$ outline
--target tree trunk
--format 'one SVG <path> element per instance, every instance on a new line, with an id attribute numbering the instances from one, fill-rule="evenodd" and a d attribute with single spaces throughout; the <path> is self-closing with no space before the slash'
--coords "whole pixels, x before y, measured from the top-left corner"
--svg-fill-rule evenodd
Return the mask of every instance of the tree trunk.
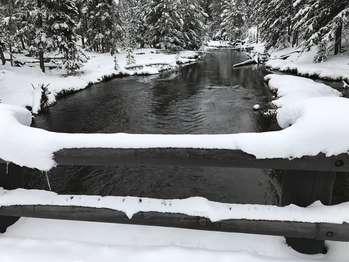
<path id="1" fill-rule="evenodd" d="M 0 44 L 0 58 L 2 62 L 2 65 L 5 65 L 6 64 L 6 60 L 4 55 L 3 48 L 2 44 Z"/>
<path id="2" fill-rule="evenodd" d="M 44 57 L 44 52 L 41 50 L 39 50 L 39 59 L 40 67 L 43 73 L 45 73 Z"/>
<path id="3" fill-rule="evenodd" d="M 83 35 L 81 35 L 82 44 L 82 48 L 85 49 L 85 39 Z"/>
<path id="4" fill-rule="evenodd" d="M 337 28 L 335 35 L 335 55 L 336 55 L 341 52 L 342 44 L 342 30 L 343 26 L 341 22 L 340 24 Z"/>
<path id="5" fill-rule="evenodd" d="M 21 35 L 20 39 L 21 45 L 23 50 L 25 50 L 25 45 L 23 37 Z"/>
<path id="6" fill-rule="evenodd" d="M 298 34 L 299 36 L 298 30 L 296 30 L 293 32 L 292 41 L 292 47 L 298 46 Z"/>
<path id="7" fill-rule="evenodd" d="M 39 46 L 43 44 L 39 43 L 38 50 L 39 59 L 40 67 L 43 73 L 45 73 L 44 56 L 43 46 Z M 42 29 L 43 24 L 41 10 L 40 11 L 39 9 L 37 20 L 37 27 L 40 29 Z M 37 0 L 37 8 L 40 9 L 41 9 L 42 5 L 42 4 L 41 0 Z"/>
<path id="8" fill-rule="evenodd" d="M 13 59 L 13 55 L 12 44 L 10 44 L 9 47 L 10 58 L 10 62 L 11 66 L 14 66 Z"/>
<path id="9" fill-rule="evenodd" d="M 9 31 L 11 35 L 11 36 L 8 37 L 10 38 L 9 45 L 10 60 L 11 66 L 15 65 L 13 63 L 13 51 L 12 46 L 13 42 L 13 38 L 12 38 L 15 33 L 15 31 L 12 20 L 13 20 L 12 18 L 14 7 L 14 5 L 13 0 L 10 0 L 9 3 L 9 7 L 8 5 L 10 17 L 9 18 Z"/>

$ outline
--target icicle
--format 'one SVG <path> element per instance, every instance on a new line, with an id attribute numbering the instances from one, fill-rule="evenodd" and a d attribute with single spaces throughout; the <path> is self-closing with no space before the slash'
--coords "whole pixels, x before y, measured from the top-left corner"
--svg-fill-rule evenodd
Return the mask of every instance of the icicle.
<path id="1" fill-rule="evenodd" d="M 6 162 L 6 175 L 10 174 L 9 173 L 9 162 Z"/>
<path id="2" fill-rule="evenodd" d="M 49 189 L 51 192 L 52 190 L 49 178 L 48 173 L 49 172 L 45 172 L 46 181 Z"/>

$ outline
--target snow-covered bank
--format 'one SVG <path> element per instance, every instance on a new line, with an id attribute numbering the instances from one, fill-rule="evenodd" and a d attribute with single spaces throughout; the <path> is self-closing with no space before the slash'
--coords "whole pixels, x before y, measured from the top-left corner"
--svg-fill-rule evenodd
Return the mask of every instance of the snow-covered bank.
<path id="1" fill-rule="evenodd" d="M 287 49 L 276 52 L 273 53 L 271 58 L 266 64 L 266 66 L 272 69 L 281 71 L 286 72 L 290 72 L 301 76 L 310 77 L 314 77 L 322 79 L 331 80 L 344 80 L 349 81 L 349 51 L 335 56 L 330 56 L 326 62 L 320 63 L 313 63 L 316 52 L 315 47 L 312 51 L 308 52 L 299 52 L 293 49 Z"/>
<path id="2" fill-rule="evenodd" d="M 48 171 L 56 165 L 53 159 L 53 153 L 65 148 L 118 148 L 122 149 L 141 148 L 190 148 L 240 150 L 253 155 L 260 159 L 287 158 L 298 158 L 304 156 L 315 156 L 321 153 L 331 156 L 349 152 L 349 122 L 343 121 L 349 113 L 349 99 L 339 97 L 340 93 L 323 84 L 317 83 L 308 79 L 291 76 L 269 75 L 268 79 L 271 87 L 278 90 L 279 98 L 274 102 L 279 108 L 277 117 L 280 125 L 285 130 L 273 132 L 219 135 L 148 135 L 126 134 L 74 134 L 56 133 L 34 128 L 28 126 L 31 122 L 31 116 L 30 112 L 20 107 L 0 104 L 0 156 L 3 160 L 15 163 L 19 165 Z"/>
<path id="3" fill-rule="evenodd" d="M 121 75 L 123 76 L 132 75 L 157 74 L 164 70 L 174 70 L 181 64 L 185 64 L 195 62 L 198 57 L 198 52 L 185 51 L 175 54 L 164 53 L 155 49 L 140 49 L 135 51 L 135 63 L 131 65 L 127 65 L 126 53 L 121 53 L 117 55 L 118 70 L 115 69 L 114 57 L 109 54 L 88 53 L 90 58 L 77 75 L 73 76 L 66 76 L 64 72 L 58 69 L 48 70 L 44 75 L 37 66 L 29 68 L 28 64 L 21 67 L 12 67 L 8 64 L 4 66 L 0 66 L 0 102 L 24 107 L 28 106 L 33 108 L 35 114 L 39 109 L 41 92 L 40 87 L 43 85 L 47 86 L 50 93 L 48 97 L 50 105 L 56 101 L 56 96 L 62 93 L 77 91 L 85 88 L 91 84 L 101 81 L 105 78 Z M 25 57 L 19 57 L 19 60 L 25 60 Z M 37 92 L 32 88 L 36 86 Z"/>
<path id="4" fill-rule="evenodd" d="M 213 202 L 203 198 L 196 197 L 179 200 L 180 199 L 169 200 L 131 197 L 115 197 L 58 195 L 54 193 L 45 191 L 19 189 L 8 191 L 0 188 L 0 206 L 27 205 L 38 205 L 69 206 L 99 208 L 105 208 L 123 212 L 130 219 L 139 212 L 156 212 L 174 214 L 181 214 L 206 218 L 214 222 L 232 219 L 264 220 L 273 221 L 287 221 L 298 222 L 321 223 L 334 223 L 338 224 L 349 223 L 349 203 L 333 206 L 325 206 L 318 202 L 306 208 L 303 208 L 292 205 L 285 207 L 254 205 L 228 204 Z"/>
<path id="5" fill-rule="evenodd" d="M 342 243 L 328 242 L 329 253 L 325 255 L 308 256 L 299 254 L 289 248 L 282 237 L 275 237 L 199 231 L 167 228 L 94 223 L 21 218 L 16 224 L 9 228 L 7 232 L 0 237 L 0 261 L 13 262 L 23 261 L 28 262 L 74 262 L 78 261 L 85 262 L 112 262 L 117 261 L 140 262 L 161 262 L 165 261 L 176 262 L 196 261 L 205 262 L 225 262 L 229 261 L 248 262 L 308 262 L 312 261 L 341 262 L 346 262 L 348 257 L 348 243 Z"/>
<path id="6" fill-rule="evenodd" d="M 231 45 L 230 41 L 217 40 L 210 40 L 210 42 L 209 40 L 205 46 L 205 48 L 211 49 L 228 48 L 232 48 L 232 43 Z"/>

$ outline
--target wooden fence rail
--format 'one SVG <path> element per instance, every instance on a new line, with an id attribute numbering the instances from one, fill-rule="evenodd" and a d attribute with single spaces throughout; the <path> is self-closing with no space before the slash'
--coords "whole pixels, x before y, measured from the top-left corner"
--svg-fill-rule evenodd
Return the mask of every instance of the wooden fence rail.
<path id="1" fill-rule="evenodd" d="M 349 154 L 327 157 L 323 154 L 295 159 L 257 159 L 252 155 L 236 150 L 227 150 L 176 148 L 130 149 L 116 149 L 87 148 L 83 149 L 65 149 L 55 153 L 54 158 L 58 166 L 169 166 L 255 168 L 283 170 L 284 186 L 282 205 L 294 204 L 302 206 L 306 206 L 319 199 L 325 204 L 331 204 L 334 182 L 338 174 L 346 175 L 349 171 Z M 156 212 L 137 214 L 131 221 L 121 212 L 105 209 L 65 206 L 12 206 L 0 208 L 0 216 L 77 220 L 146 225 L 229 232 L 235 232 L 285 236 L 289 244 L 295 249 L 301 252 L 310 254 L 323 252 L 325 245 L 324 240 L 343 241 L 349 241 L 349 224 L 301 223 L 284 221 L 229 220 L 213 223 L 204 218 L 186 216 L 177 214 L 156 213 Z"/>
<path id="2" fill-rule="evenodd" d="M 25 217 L 51 219 L 58 219 L 78 221 L 97 222 L 140 225 L 151 226 L 173 227 L 178 228 L 199 230 L 223 232 L 228 232 L 258 234 L 277 236 L 283 236 L 293 238 L 302 238 L 316 240 L 325 240 L 349 242 L 349 224 L 313 223 L 305 223 L 286 221 L 262 221 L 241 219 L 239 220 L 225 220 L 217 222 L 211 222 L 208 218 L 190 216 L 181 214 L 176 214 L 153 212 L 142 212 L 138 213 L 130 220 L 123 212 L 110 209 L 69 206 L 34 206 L 12 206 L 0 208 L 0 215 L 7 216 Z"/>
<path id="3" fill-rule="evenodd" d="M 240 151 L 232 150 L 196 149 L 175 148 L 169 149 L 164 148 L 144 149 L 110 149 L 86 148 L 84 149 L 65 149 L 55 153 L 54 158 L 59 166 L 119 166 L 125 165 L 129 166 L 138 165 L 165 166 L 170 165 L 208 167 L 230 167 L 253 168 L 278 169 L 283 170 L 294 170 L 328 172 L 349 172 L 349 154 L 344 154 L 327 158 L 323 153 L 313 157 L 304 157 L 297 159 L 257 159 L 252 155 Z"/>
<path id="4" fill-rule="evenodd" d="M 172 165 L 198 167 L 221 167 L 244 168 L 256 168 L 286 170 L 292 170 L 345 173 L 349 171 L 349 154 L 343 154 L 336 156 L 326 157 L 323 153 L 316 156 L 306 156 L 301 158 L 289 159 L 258 159 L 253 155 L 237 150 L 205 149 L 171 148 L 124 149 L 100 148 L 81 148 L 79 149 L 65 149 L 54 153 L 54 158 L 58 166 L 133 166 L 137 165 L 166 166 Z M 0 159 L 0 164 L 6 164 L 6 161 Z"/>

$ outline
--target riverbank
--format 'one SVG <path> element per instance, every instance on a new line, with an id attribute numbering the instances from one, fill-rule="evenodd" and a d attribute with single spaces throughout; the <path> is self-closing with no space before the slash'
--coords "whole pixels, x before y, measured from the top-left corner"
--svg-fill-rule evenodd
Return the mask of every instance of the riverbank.
<path id="1" fill-rule="evenodd" d="M 320 63 L 314 63 L 314 58 L 316 54 L 316 50 L 314 49 L 308 52 L 301 52 L 300 50 L 289 48 L 285 49 L 274 52 L 271 53 L 271 57 L 269 61 L 267 61 L 266 66 L 270 69 L 293 74 L 306 77 L 317 78 L 325 80 L 339 81 L 343 81 L 349 82 L 349 51 L 344 52 L 335 56 L 329 56 L 328 60 L 324 62 Z"/>
<path id="2" fill-rule="evenodd" d="M 320 152 L 332 157 L 349 151 L 349 144 L 346 137 L 349 132 L 349 125 L 344 120 L 349 112 L 349 100 L 341 97 L 341 93 L 324 84 L 318 83 L 309 79 L 294 76 L 280 75 L 270 75 L 266 78 L 270 87 L 276 94 L 277 99 L 272 102 L 277 108 L 277 119 L 282 131 L 259 133 L 251 133 L 216 135 L 180 135 L 116 134 L 71 134 L 51 132 L 29 127 L 32 120 L 30 112 L 20 107 L 4 104 L 0 104 L 0 124 L 2 132 L 0 136 L 0 142 L 3 146 L 0 150 L 0 158 L 6 161 L 31 168 L 35 168 L 45 171 L 52 169 L 56 164 L 53 158 L 55 152 L 67 148 L 116 148 L 120 149 L 153 148 L 187 148 L 210 149 L 240 150 L 255 156 L 259 159 L 292 158 L 300 158 L 304 156 L 317 156 Z M 34 146 L 31 141 L 42 141 Z"/>
<path id="3" fill-rule="evenodd" d="M 177 53 L 165 53 L 155 49 L 139 49 L 134 51 L 135 62 L 131 65 L 127 64 L 126 53 L 121 53 L 116 56 L 117 60 L 117 69 L 115 69 L 114 57 L 109 54 L 88 53 L 89 60 L 83 66 L 77 74 L 72 76 L 67 76 L 63 70 L 59 69 L 48 70 L 45 74 L 40 71 L 38 64 L 27 63 L 20 67 L 12 67 L 8 64 L 4 66 L 0 66 L 0 101 L 7 104 L 16 105 L 23 107 L 31 107 L 34 114 L 40 112 L 40 103 L 42 90 L 41 87 L 46 85 L 47 89 L 48 104 L 50 105 L 56 102 L 57 97 L 68 93 L 72 93 L 89 87 L 91 84 L 118 77 L 137 75 L 146 75 L 157 74 L 163 71 L 170 70 L 176 70 L 179 66 L 191 63 L 196 62 L 199 57 L 198 52 L 184 51 Z M 19 56 L 17 60 L 24 62 L 28 61 L 28 58 Z"/>

